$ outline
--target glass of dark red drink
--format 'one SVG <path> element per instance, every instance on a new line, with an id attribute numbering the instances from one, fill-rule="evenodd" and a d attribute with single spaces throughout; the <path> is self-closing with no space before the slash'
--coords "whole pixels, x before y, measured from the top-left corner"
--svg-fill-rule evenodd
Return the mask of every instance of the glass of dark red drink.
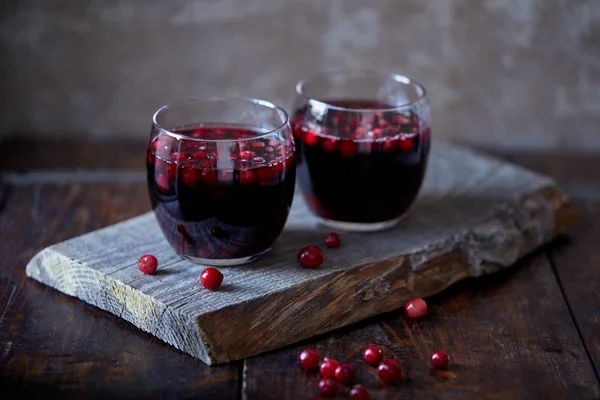
<path id="1" fill-rule="evenodd" d="M 269 250 L 281 233 L 288 216 L 294 193 L 296 167 L 294 141 L 286 112 L 273 104 L 262 100 L 232 97 L 203 100 L 191 100 L 164 106 L 155 113 L 147 153 L 147 179 L 149 193 L 155 216 L 165 237 L 176 252 L 195 262 L 211 265 L 235 265 L 251 262 Z"/>
<path id="2" fill-rule="evenodd" d="M 405 215 L 418 194 L 425 174 L 430 144 L 430 113 L 424 86 L 405 76 L 367 71 L 331 71 L 303 80 L 297 84 L 292 125 L 296 144 L 299 188 L 310 209 L 323 224 L 338 229 L 353 231 L 375 231 L 392 227 Z"/>

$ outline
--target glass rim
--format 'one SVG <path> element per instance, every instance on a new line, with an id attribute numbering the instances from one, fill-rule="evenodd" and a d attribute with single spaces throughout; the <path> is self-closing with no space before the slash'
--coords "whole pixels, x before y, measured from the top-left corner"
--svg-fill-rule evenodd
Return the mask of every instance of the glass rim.
<path id="1" fill-rule="evenodd" d="M 168 103 L 160 107 L 153 115 L 152 120 L 153 126 L 161 132 L 178 140 L 190 140 L 202 142 L 235 142 L 255 140 L 269 135 L 282 130 L 289 124 L 289 117 L 286 111 L 281 107 L 269 101 L 252 97 L 236 96 L 218 96 L 216 97 L 194 98 Z M 190 104 L 214 103 L 219 102 L 229 102 L 236 101 L 262 106 L 274 110 L 283 115 L 283 122 L 275 128 L 247 138 L 217 139 L 199 138 L 178 133 L 172 131 L 163 127 L 158 123 L 157 119 L 161 113 L 179 106 Z M 225 122 L 218 122 L 222 124 L 228 124 Z"/>
<path id="2" fill-rule="evenodd" d="M 374 70 L 366 69 L 334 69 L 332 70 L 326 70 L 306 78 L 301 79 L 296 85 L 296 93 L 304 98 L 308 101 L 318 103 L 330 109 L 351 112 L 392 112 L 404 108 L 409 107 L 427 98 L 427 92 L 423 84 L 406 75 L 391 73 L 385 73 Z M 354 108 L 334 105 L 322 100 L 310 96 L 303 90 L 305 85 L 319 78 L 337 74 L 344 74 L 349 76 L 387 78 L 392 80 L 417 89 L 418 99 L 390 107 L 382 108 Z"/>

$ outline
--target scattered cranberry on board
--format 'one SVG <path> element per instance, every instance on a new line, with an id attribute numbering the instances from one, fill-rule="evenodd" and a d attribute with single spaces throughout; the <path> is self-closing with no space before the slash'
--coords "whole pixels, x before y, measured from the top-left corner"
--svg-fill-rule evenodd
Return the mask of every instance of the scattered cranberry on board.
<path id="1" fill-rule="evenodd" d="M 383 383 L 392 385 L 397 383 L 401 379 L 402 373 L 401 367 L 399 363 L 392 359 L 385 359 L 381 361 L 378 367 L 378 377 Z"/>
<path id="2" fill-rule="evenodd" d="M 437 368 L 444 368 L 448 365 L 449 361 L 449 357 L 447 353 L 441 350 L 436 350 L 430 357 L 430 361 L 433 366 Z"/>
<path id="3" fill-rule="evenodd" d="M 321 395 L 326 397 L 330 397 L 334 396 L 337 390 L 337 386 L 336 382 L 332 379 L 327 377 L 323 377 L 320 381 L 319 384 L 319 388 Z"/>
<path id="4" fill-rule="evenodd" d="M 158 261 L 156 257 L 148 254 L 149 255 L 143 255 L 138 261 L 138 266 L 139 270 L 143 272 L 145 274 L 153 274 L 157 271 Z"/>
<path id="5" fill-rule="evenodd" d="M 370 396 L 368 392 L 363 386 L 359 385 L 356 385 L 351 389 L 349 398 L 353 400 L 369 400 Z"/>
<path id="6" fill-rule="evenodd" d="M 378 365 L 380 363 L 383 358 L 383 352 L 380 347 L 379 347 L 375 345 L 370 345 L 364 350 L 363 354 L 363 358 L 367 364 L 374 366 Z"/>
<path id="7" fill-rule="evenodd" d="M 427 304 L 424 299 L 419 298 L 415 298 L 406 302 L 405 307 L 405 312 L 408 317 L 414 319 L 422 318 L 426 315 L 428 308 Z"/>
<path id="8" fill-rule="evenodd" d="M 325 241 L 327 247 L 330 248 L 336 248 L 340 247 L 341 243 L 341 238 L 339 234 L 334 232 L 331 232 L 326 236 Z"/>
<path id="9" fill-rule="evenodd" d="M 313 370 L 319 368 L 319 356 L 317 351 L 313 349 L 304 349 L 299 355 L 299 362 L 302 368 L 306 370 Z"/>
<path id="10" fill-rule="evenodd" d="M 339 382 L 343 384 L 349 384 L 353 381 L 355 373 L 354 369 L 351 365 L 347 364 L 341 364 L 336 368 L 335 373 L 335 379 Z"/>
<path id="11" fill-rule="evenodd" d="M 309 245 L 301 249 L 297 256 L 297 259 L 300 265 L 305 268 L 312 269 L 319 267 L 323 263 L 324 259 L 323 253 L 321 249 L 317 246 L 313 245 Z"/>
<path id="12" fill-rule="evenodd" d="M 217 290 L 221 286 L 223 279 L 223 275 L 218 269 L 210 267 L 206 269 L 201 273 L 200 278 L 200 283 L 206 288 L 210 290 Z"/>
<path id="13" fill-rule="evenodd" d="M 335 373 L 336 369 L 339 365 L 338 361 L 334 359 L 326 358 L 325 358 L 321 364 L 320 367 L 320 372 L 322 376 L 333 378 L 335 377 Z"/>

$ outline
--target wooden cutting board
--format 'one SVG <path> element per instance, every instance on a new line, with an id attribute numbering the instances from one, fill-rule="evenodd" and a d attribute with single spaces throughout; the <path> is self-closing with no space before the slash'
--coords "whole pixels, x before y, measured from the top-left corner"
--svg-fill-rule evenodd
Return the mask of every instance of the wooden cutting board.
<path id="1" fill-rule="evenodd" d="M 203 267 L 180 258 L 169 247 L 151 213 L 48 247 L 39 253 L 28 263 L 26 271 L 29 277 L 112 313 L 208 364 L 221 363 L 244 358 L 302 340 L 378 314 L 400 308 L 408 298 L 430 296 L 467 277 L 493 273 L 509 266 L 520 258 L 563 232 L 575 222 L 575 216 L 565 196 L 551 179 L 521 168 L 466 149 L 437 142 L 433 145 L 424 186 L 408 216 L 394 229 L 376 233 L 342 233 L 342 247 L 325 250 L 326 262 L 317 270 L 301 269 L 296 260 L 297 251 L 306 244 L 322 244 L 328 230 L 317 225 L 300 196 L 296 196 L 286 228 L 270 254 L 254 264 L 220 268 L 226 277 L 220 291 L 210 292 L 199 285 L 198 278 Z M 148 252 L 159 258 L 159 272 L 151 276 L 142 274 L 137 268 L 137 259 Z"/>

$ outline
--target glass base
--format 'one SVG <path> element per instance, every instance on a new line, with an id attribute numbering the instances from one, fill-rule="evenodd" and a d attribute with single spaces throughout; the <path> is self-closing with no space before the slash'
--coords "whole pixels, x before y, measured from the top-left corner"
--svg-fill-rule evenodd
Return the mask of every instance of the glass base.
<path id="1" fill-rule="evenodd" d="M 389 229 L 395 226 L 405 215 L 399 217 L 392 220 L 380 222 L 370 223 L 363 223 L 340 221 L 333 220 L 327 219 L 320 217 L 316 217 L 319 223 L 325 226 L 336 229 L 345 231 L 360 232 L 372 232 L 384 230 Z"/>
<path id="2" fill-rule="evenodd" d="M 254 255 L 240 258 L 230 259 L 209 259 L 197 257 L 181 254 L 182 257 L 195 263 L 203 265 L 212 266 L 230 266 L 241 265 L 251 263 L 256 261 L 260 258 L 265 254 L 271 250 L 271 247 L 262 252 Z"/>

